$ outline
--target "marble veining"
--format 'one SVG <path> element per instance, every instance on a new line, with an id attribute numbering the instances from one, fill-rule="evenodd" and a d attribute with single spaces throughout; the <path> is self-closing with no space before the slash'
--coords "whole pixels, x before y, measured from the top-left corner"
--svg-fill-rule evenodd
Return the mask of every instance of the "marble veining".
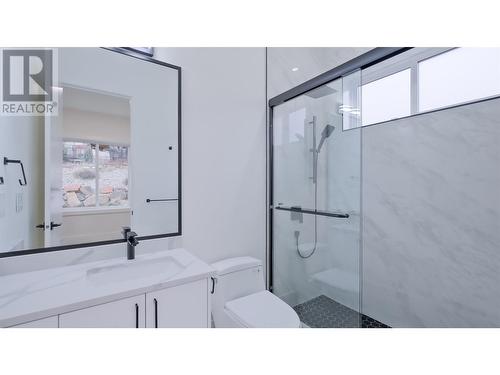
<path id="1" fill-rule="evenodd" d="M 487 101 L 363 128 L 363 312 L 394 327 L 500 327 L 500 196 L 497 191 L 500 184 L 500 99 Z"/>

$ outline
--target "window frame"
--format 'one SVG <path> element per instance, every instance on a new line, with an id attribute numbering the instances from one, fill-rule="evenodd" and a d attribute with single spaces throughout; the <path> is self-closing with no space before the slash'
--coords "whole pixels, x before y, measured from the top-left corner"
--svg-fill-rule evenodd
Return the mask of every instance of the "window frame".
<path id="1" fill-rule="evenodd" d="M 410 69 L 410 115 L 391 119 L 379 122 L 362 125 L 362 113 L 363 109 L 361 107 L 361 116 L 360 127 L 370 126 L 416 115 L 425 112 L 419 112 L 419 89 L 418 85 L 419 79 L 419 62 L 423 61 L 455 49 L 457 47 L 431 48 L 421 48 L 415 47 L 401 54 L 387 60 L 380 62 L 361 71 L 361 93 L 364 86 L 370 83 L 405 70 Z"/>
<path id="2" fill-rule="evenodd" d="M 418 109 L 419 105 L 418 101 L 420 92 L 418 90 L 416 94 L 417 96 L 417 114 L 429 113 L 445 109 L 454 108 L 454 107 L 466 105 L 484 101 L 487 100 L 498 98 L 500 97 L 500 92 L 496 94 L 488 96 L 484 96 L 477 98 L 465 101 L 458 102 L 453 104 L 437 107 L 431 109 L 420 111 Z M 417 68 L 420 66 L 419 64 L 422 62 L 457 49 L 464 48 L 476 48 L 474 47 L 455 47 L 453 48 L 449 48 L 439 53 L 420 59 L 417 63 Z M 500 47 L 486 47 L 484 48 L 500 49 Z M 417 88 L 418 86 L 418 76 L 417 74 Z M 418 69 L 417 70 L 418 75 L 419 74 Z"/>
<path id="3" fill-rule="evenodd" d="M 486 97 L 482 97 L 471 100 L 434 108 L 422 111 L 419 110 L 419 63 L 438 56 L 459 48 L 467 48 L 465 47 L 444 47 L 440 48 L 422 47 L 415 47 L 396 56 L 380 62 L 361 70 L 361 83 L 360 92 L 362 92 L 362 87 L 367 84 L 399 72 L 406 69 L 411 69 L 411 79 L 410 94 L 411 108 L 410 115 L 363 125 L 362 122 L 363 109 L 361 107 L 361 115 L 360 128 L 381 124 L 418 115 L 425 114 L 448 109 L 479 102 L 493 99 L 500 98 L 500 92 L 499 94 Z M 358 100 L 361 104 L 362 97 Z M 350 129 L 343 129 L 346 131 L 357 128 Z"/>
<path id="4" fill-rule="evenodd" d="M 123 206 L 103 206 L 99 205 L 99 199 L 96 197 L 96 205 L 88 207 L 83 206 L 79 207 L 62 207 L 63 216 L 81 214 L 100 213 L 104 213 L 107 211 L 111 211 L 115 212 L 120 211 L 131 211 L 131 196 L 129 188 L 127 198 L 127 205 Z M 69 138 L 64 137 L 62 140 L 63 143 L 67 142 L 84 143 L 96 146 L 96 155 L 94 165 L 96 175 L 95 180 L 96 181 L 95 186 L 97 196 L 99 193 L 99 145 L 105 145 L 127 147 L 129 156 L 131 148 L 130 144 L 118 142 L 99 141 L 93 140 L 68 137 Z M 128 169 L 128 183 L 130 186 L 131 176 L 131 164 L 127 155 Z"/>
<path id="5" fill-rule="evenodd" d="M 359 123 L 359 127 L 369 126 L 375 124 L 396 120 L 396 119 L 408 117 L 414 115 L 414 88 L 414 71 L 410 66 L 406 66 L 397 64 L 393 67 L 394 71 L 392 70 L 388 70 L 390 73 L 382 75 L 377 78 L 373 78 L 379 75 L 373 75 L 369 81 L 365 82 L 363 80 L 363 72 L 361 72 L 361 82 L 359 104 L 361 109 L 360 114 L 361 114 Z M 405 116 L 397 117 L 371 123 L 363 124 L 363 89 L 368 85 L 394 75 L 410 70 L 410 114 Z M 418 109 L 418 102 L 417 107 Z"/>

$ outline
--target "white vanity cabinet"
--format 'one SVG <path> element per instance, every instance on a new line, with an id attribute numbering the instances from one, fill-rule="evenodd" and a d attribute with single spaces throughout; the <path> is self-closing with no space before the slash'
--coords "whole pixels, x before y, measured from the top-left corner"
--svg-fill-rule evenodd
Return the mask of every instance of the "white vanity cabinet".
<path id="1" fill-rule="evenodd" d="M 13 328 L 58 328 L 58 316 L 53 316 L 49 317 L 24 323 L 13 326 L 10 327 Z"/>
<path id="2" fill-rule="evenodd" d="M 145 296 L 142 294 L 140 295 L 111 302 L 59 315 L 59 328 L 143 328 L 145 325 Z"/>
<path id="3" fill-rule="evenodd" d="M 211 328 L 211 301 L 212 279 L 216 270 L 181 248 L 143 254 L 130 261 L 119 258 L 10 275 L 0 276 L 0 327 L 102 328 L 175 328 Z M 24 289 L 30 293 L 23 293 Z"/>
<path id="4" fill-rule="evenodd" d="M 142 328 L 146 327 L 153 328 L 205 328 L 210 326 L 210 302 L 207 279 L 200 280 L 163 289 L 78 310 L 59 315 L 59 328 Z"/>
<path id="5" fill-rule="evenodd" d="M 210 301 L 207 282 L 207 278 L 194 282 L 180 285 L 162 290 L 151 292 L 146 294 L 146 327 L 151 328 L 205 328 L 210 327 Z"/>

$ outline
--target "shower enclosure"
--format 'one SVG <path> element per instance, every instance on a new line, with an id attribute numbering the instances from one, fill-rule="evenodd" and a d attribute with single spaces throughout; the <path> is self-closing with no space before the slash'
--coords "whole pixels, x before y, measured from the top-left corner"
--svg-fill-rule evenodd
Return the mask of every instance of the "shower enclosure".
<path id="1" fill-rule="evenodd" d="M 335 80 L 277 106 L 273 110 L 273 241 L 273 278 L 272 289 L 275 294 L 294 307 L 303 322 L 309 326 L 326 327 L 359 327 L 360 292 L 360 129 L 354 126 L 349 130 L 349 123 L 359 119 L 356 102 L 359 71 L 349 76 Z"/>
<path id="2" fill-rule="evenodd" d="M 383 57 L 394 53 L 396 49 L 382 48 L 327 73 L 270 100 L 270 255 L 270 290 L 294 308 L 305 325 L 312 327 L 353 327 L 370 326 L 378 323 L 361 314 L 361 142 L 360 112 L 361 100 L 361 69 Z"/>

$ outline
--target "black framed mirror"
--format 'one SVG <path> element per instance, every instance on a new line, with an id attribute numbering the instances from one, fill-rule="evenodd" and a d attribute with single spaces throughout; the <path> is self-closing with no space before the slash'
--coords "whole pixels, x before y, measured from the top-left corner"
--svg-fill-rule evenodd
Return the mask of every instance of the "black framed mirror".
<path id="1" fill-rule="evenodd" d="M 43 93 L 45 83 L 52 93 L 50 100 L 35 102 L 52 108 L 50 112 L 30 113 L 18 113 L 0 116 L 0 158 L 20 161 L 19 165 L 8 163 L 0 165 L 0 258 L 124 242 L 121 227 L 132 227 L 141 240 L 181 235 L 181 68 L 158 60 L 129 48 L 64 48 L 42 49 L 45 57 L 50 53 L 51 61 L 41 60 L 40 87 L 34 87 Z M 5 48 L 2 53 L 13 50 L 22 56 L 31 56 L 27 50 Z M 10 83 L 32 77 L 10 74 Z M 26 185 L 20 184 L 20 165 L 25 169 Z"/>

